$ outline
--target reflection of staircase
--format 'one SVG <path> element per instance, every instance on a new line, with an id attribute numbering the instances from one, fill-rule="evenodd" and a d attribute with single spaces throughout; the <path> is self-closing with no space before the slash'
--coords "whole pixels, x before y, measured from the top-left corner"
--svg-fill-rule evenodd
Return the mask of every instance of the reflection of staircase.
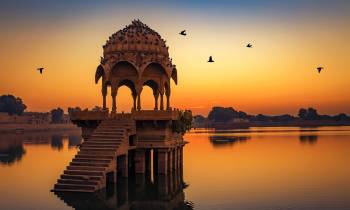
<path id="1" fill-rule="evenodd" d="M 90 138 L 82 143 L 79 151 L 67 168 L 58 180 L 54 187 L 53 191 L 65 191 L 88 192 L 94 192 L 105 187 L 106 185 L 106 174 L 109 172 L 116 172 L 116 156 L 126 151 L 121 151 L 128 147 L 129 143 L 129 136 L 135 134 L 136 130 L 135 120 L 127 119 L 109 119 L 101 122 Z"/>

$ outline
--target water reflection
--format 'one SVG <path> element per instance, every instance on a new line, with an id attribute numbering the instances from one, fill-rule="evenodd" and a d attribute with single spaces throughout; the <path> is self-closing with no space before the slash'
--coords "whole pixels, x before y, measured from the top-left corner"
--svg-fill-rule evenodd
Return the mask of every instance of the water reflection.
<path id="1" fill-rule="evenodd" d="M 81 135 L 69 135 L 68 138 L 68 144 L 69 148 L 73 147 L 77 147 L 76 146 L 81 144 L 82 143 L 82 139 Z"/>
<path id="2" fill-rule="evenodd" d="M 303 144 L 307 144 L 312 145 L 316 144 L 318 140 L 318 136 L 316 135 L 300 135 L 299 137 L 299 141 Z"/>
<path id="3" fill-rule="evenodd" d="M 1 133 L 0 138 L 0 164 L 8 165 L 12 165 L 13 163 L 18 162 L 22 159 L 26 152 L 25 145 L 51 145 L 51 148 L 55 150 L 62 150 L 64 145 L 64 141 L 68 139 L 68 147 L 74 147 L 82 142 L 81 133 L 77 130 L 78 131 L 50 132 L 39 132 L 17 133 Z"/>
<path id="4" fill-rule="evenodd" d="M 110 210 L 180 210 L 190 210 L 194 209 L 193 203 L 185 200 L 184 189 L 186 185 L 184 184 L 181 170 L 167 175 L 159 175 L 155 177 L 154 182 L 149 175 L 143 175 L 139 174 L 129 178 L 129 179 L 118 178 L 118 183 L 115 185 L 111 185 L 104 190 L 97 193 L 54 193 L 69 206 L 77 210 L 103 209 Z"/>
<path id="5" fill-rule="evenodd" d="M 211 143 L 214 147 L 221 147 L 232 146 L 237 143 L 241 143 L 245 142 L 251 138 L 250 136 L 228 136 L 216 135 L 212 135 L 214 136 L 209 136 L 209 139 Z"/>
<path id="6" fill-rule="evenodd" d="M 53 149 L 62 150 L 63 148 L 63 139 L 62 135 L 56 135 L 58 134 L 54 135 L 51 138 L 51 146 Z"/>
<path id="7" fill-rule="evenodd" d="M 21 160 L 23 155 L 25 154 L 25 149 L 24 151 L 23 145 L 11 145 L 7 148 L 0 148 L 0 163 L 3 164 L 8 165 L 12 165 L 13 163 Z"/>

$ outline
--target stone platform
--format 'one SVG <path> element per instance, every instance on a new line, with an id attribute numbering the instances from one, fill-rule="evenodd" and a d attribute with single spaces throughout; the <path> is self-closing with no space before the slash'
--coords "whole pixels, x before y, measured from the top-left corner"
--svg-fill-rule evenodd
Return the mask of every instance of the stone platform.
<path id="1" fill-rule="evenodd" d="M 106 187 L 108 183 L 117 183 L 117 176 L 124 177 L 128 177 L 129 173 L 138 174 L 144 174 L 151 171 L 155 174 L 166 174 L 178 170 L 182 165 L 182 148 L 186 144 L 181 135 L 173 131 L 172 126 L 173 121 L 178 119 L 179 112 L 177 110 L 157 111 L 148 111 L 137 111 L 127 114 L 110 114 L 105 111 L 86 111 L 76 112 L 71 115 L 71 121 L 82 128 L 82 133 L 84 140 L 80 147 L 80 150 L 58 180 L 54 187 L 53 191 L 95 192 Z"/>

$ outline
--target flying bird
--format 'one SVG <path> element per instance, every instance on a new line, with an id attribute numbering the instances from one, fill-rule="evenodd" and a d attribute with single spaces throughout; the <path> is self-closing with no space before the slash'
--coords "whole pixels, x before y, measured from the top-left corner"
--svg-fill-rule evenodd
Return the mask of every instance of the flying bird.
<path id="1" fill-rule="evenodd" d="M 320 72 L 325 68 L 323 67 L 317 67 L 318 73 L 322 73 Z"/>
<path id="2" fill-rule="evenodd" d="M 209 58 L 208 62 L 214 62 L 214 59 L 213 61 L 212 56 L 209 56 Z"/>
<path id="3" fill-rule="evenodd" d="M 38 68 L 37 69 L 40 73 L 41 75 L 42 73 L 44 68 L 42 67 Z"/>
<path id="4" fill-rule="evenodd" d="M 250 43 L 248 43 L 246 47 L 248 48 L 252 48 L 252 44 Z"/>
<path id="5" fill-rule="evenodd" d="M 188 35 L 186 33 L 186 30 L 181 31 L 179 34 L 184 36 Z"/>

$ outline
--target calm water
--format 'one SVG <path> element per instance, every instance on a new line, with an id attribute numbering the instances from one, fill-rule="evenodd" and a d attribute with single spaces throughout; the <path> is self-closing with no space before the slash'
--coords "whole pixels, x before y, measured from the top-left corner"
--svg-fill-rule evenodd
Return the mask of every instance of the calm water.
<path id="1" fill-rule="evenodd" d="M 78 132 L 16 134 L 0 134 L 0 209 L 93 209 L 153 209 L 193 209 L 200 210 L 204 209 L 275 210 L 293 209 L 310 210 L 350 210 L 350 127 L 324 127 L 320 128 L 254 128 L 246 130 L 241 130 L 218 132 L 199 130 L 186 134 L 185 139 L 189 142 L 184 149 L 184 160 L 183 173 L 172 174 L 166 177 L 147 178 L 135 177 L 128 180 L 119 180 L 119 184 L 97 194 L 62 194 L 56 195 L 50 191 L 61 173 L 77 151 L 76 145 L 82 141 Z"/>

